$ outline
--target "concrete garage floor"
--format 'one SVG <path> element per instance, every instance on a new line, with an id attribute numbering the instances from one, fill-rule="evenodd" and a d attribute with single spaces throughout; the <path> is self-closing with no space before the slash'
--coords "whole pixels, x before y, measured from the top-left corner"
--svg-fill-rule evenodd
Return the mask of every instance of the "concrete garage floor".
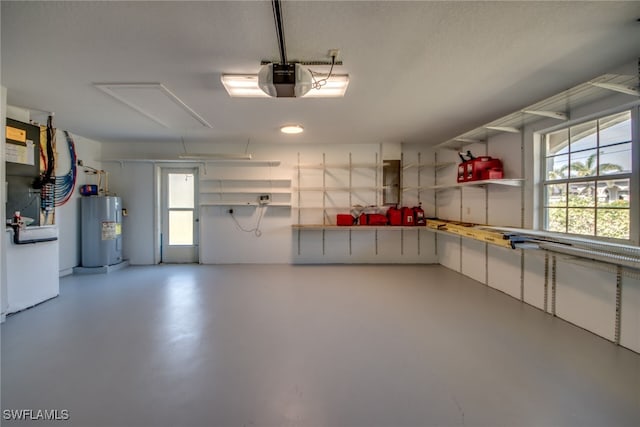
<path id="1" fill-rule="evenodd" d="M 61 280 L 61 297 L 10 317 L 2 326 L 2 409 L 67 409 L 71 419 L 54 425 L 95 426 L 521 426 L 640 426 L 640 356 L 440 266 L 329 266 L 247 265 L 215 266 L 173 266 L 134 267 L 104 275 L 67 277 Z M 3 421 L 3 425 L 25 425 Z M 40 421 L 29 425 L 49 425 Z"/>

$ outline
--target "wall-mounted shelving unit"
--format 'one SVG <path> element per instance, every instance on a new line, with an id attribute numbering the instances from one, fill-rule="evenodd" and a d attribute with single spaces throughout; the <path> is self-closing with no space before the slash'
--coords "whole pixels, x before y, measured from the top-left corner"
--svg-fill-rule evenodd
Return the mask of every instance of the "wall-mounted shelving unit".
<path id="1" fill-rule="evenodd" d="M 603 92 L 608 91 L 607 86 L 626 86 L 637 87 L 637 76 L 612 74 L 604 74 L 588 82 L 583 83 L 538 102 L 457 136 L 434 146 L 436 150 L 443 149 L 458 150 L 471 144 L 485 144 L 489 137 L 503 132 L 520 133 L 525 126 L 545 118 L 553 118 L 563 122 L 569 118 L 566 112 L 594 101 L 602 97 Z"/>
<path id="2" fill-rule="evenodd" d="M 368 190 L 377 191 L 386 188 L 382 186 L 374 186 L 366 187 L 362 186 L 360 187 L 295 187 L 294 190 L 301 191 L 327 192 L 334 191 L 341 192 L 364 191 Z"/>
<path id="3" fill-rule="evenodd" d="M 378 206 L 382 199 L 382 192 L 384 188 L 381 184 L 382 171 L 385 162 L 379 160 L 379 154 L 376 153 L 374 162 L 352 162 L 352 153 L 349 153 L 349 161 L 345 163 L 327 163 L 325 153 L 322 153 L 322 163 L 300 163 L 300 156 L 298 152 L 297 174 L 298 180 L 298 186 L 293 189 L 297 192 L 297 224 L 292 225 L 292 229 L 297 230 L 297 240 L 298 254 L 301 254 L 301 232 L 305 230 L 318 230 L 322 232 L 322 254 L 325 255 L 325 231 L 330 230 L 343 230 L 349 232 L 349 254 L 352 252 L 351 241 L 351 233 L 355 227 L 345 227 L 335 225 L 335 218 L 337 213 L 349 213 L 354 204 L 354 194 L 361 192 L 367 193 L 366 198 L 360 197 L 361 201 L 357 204 L 365 206 Z M 302 171 L 306 169 L 322 170 L 322 186 L 301 186 Z M 332 170 L 339 170 L 348 171 L 348 185 L 340 186 L 327 185 L 327 178 Z M 353 185 L 353 174 L 356 169 L 373 170 L 372 185 Z M 306 210 L 320 210 L 322 214 L 322 224 L 303 224 L 301 213 Z M 321 206 L 314 205 L 306 206 L 301 202 L 303 199 L 302 194 L 306 192 L 321 192 Z M 335 205 L 331 199 L 332 193 L 340 193 L 348 195 L 347 206 Z M 375 245 L 377 254 L 377 227 L 365 227 L 369 230 L 375 231 L 376 235 Z"/>
<path id="4" fill-rule="evenodd" d="M 516 187 L 520 187 L 524 181 L 524 179 L 492 179 L 486 180 L 476 181 L 437 185 L 414 187 L 403 187 L 403 191 L 414 190 L 420 189 L 421 190 L 440 190 L 456 188 L 467 187 L 483 187 L 489 185 L 503 186 Z"/>
<path id="5" fill-rule="evenodd" d="M 429 168 L 439 170 L 449 166 L 455 165 L 455 162 L 441 162 L 437 163 L 435 162 L 421 163 L 410 163 L 403 166 L 403 170 L 406 170 L 415 168 L 420 169 L 425 168 Z"/>
<path id="6" fill-rule="evenodd" d="M 101 162 L 120 163 L 166 163 L 189 164 L 205 164 L 229 166 L 254 167 L 257 166 L 279 166 L 281 162 L 278 160 L 255 160 L 251 159 L 247 160 L 229 159 L 181 159 L 177 157 L 173 158 L 167 157 L 158 157 L 154 158 L 117 158 L 97 159 Z"/>
<path id="7" fill-rule="evenodd" d="M 297 223 L 299 226 L 302 222 L 302 211 L 307 209 L 316 210 L 322 210 L 322 225 L 326 226 L 335 225 L 335 212 L 342 209 L 345 214 L 349 212 L 353 206 L 353 196 L 354 192 L 368 192 L 374 196 L 371 199 L 359 204 L 377 206 L 381 197 L 381 191 L 385 188 L 379 184 L 384 163 L 380 161 L 376 152 L 375 162 L 370 163 L 360 162 L 352 162 L 352 154 L 349 153 L 349 163 L 327 163 L 325 153 L 323 153 L 323 161 L 320 163 L 301 163 L 299 153 L 298 156 L 297 172 L 298 178 L 298 186 L 293 189 L 297 192 L 298 207 Z M 302 170 L 311 169 L 322 170 L 322 186 L 300 186 Z M 374 171 L 373 185 L 367 186 L 356 186 L 352 185 L 353 173 L 355 169 L 368 169 Z M 342 186 L 330 186 L 326 184 L 328 175 L 332 169 L 348 170 L 348 185 Z M 301 202 L 303 192 L 318 192 L 322 193 L 322 206 L 304 206 Z M 348 206 L 339 206 L 331 204 L 329 199 L 332 192 L 348 194 Z M 328 211 L 334 214 L 332 219 Z"/>
<path id="8" fill-rule="evenodd" d="M 344 226 L 331 225 L 313 224 L 296 224 L 292 226 L 293 229 L 304 230 L 357 230 L 361 231 L 382 230 L 425 230 L 432 231 L 423 226 L 391 226 L 387 225 L 379 226 L 362 225 Z"/>
<path id="9" fill-rule="evenodd" d="M 258 206 L 262 205 L 266 206 L 291 207 L 291 179 L 234 179 L 212 178 L 204 178 L 200 180 L 200 206 Z M 265 195 L 269 196 L 269 202 L 264 204 L 259 203 L 259 197 Z"/>
<path id="10" fill-rule="evenodd" d="M 323 163 L 307 164 L 298 162 L 297 170 L 298 176 L 298 186 L 293 188 L 298 194 L 298 222 L 291 227 L 297 232 L 298 244 L 298 252 L 300 256 L 301 244 L 301 234 L 307 231 L 320 232 L 322 240 L 322 254 L 325 255 L 325 242 L 326 232 L 343 232 L 348 233 L 349 254 L 352 255 L 352 232 L 371 232 L 373 239 L 372 246 L 378 255 L 378 232 L 383 231 L 399 232 L 400 238 L 400 254 L 404 254 L 405 240 L 404 232 L 416 233 L 417 255 L 420 255 L 420 232 L 425 230 L 433 233 L 424 226 L 362 226 L 358 225 L 350 226 L 335 226 L 335 214 L 340 213 L 348 214 L 356 203 L 365 206 L 380 206 L 382 202 L 382 193 L 387 187 L 381 185 L 385 161 L 380 161 L 377 153 L 374 163 L 351 162 L 351 152 L 348 163 L 327 163 L 323 154 Z M 400 167 L 401 171 L 410 170 L 417 170 L 418 176 L 426 169 L 441 169 L 455 164 L 455 162 L 436 163 L 432 162 L 422 162 L 419 154 L 417 161 Z M 322 170 L 322 186 L 300 185 L 303 177 L 302 172 L 306 169 Z M 375 171 L 371 174 L 371 180 L 374 185 L 363 185 L 353 182 L 354 172 L 358 169 L 369 169 Z M 348 181 L 348 185 L 342 186 L 327 185 L 328 177 L 336 169 L 348 170 L 348 175 L 343 173 L 344 180 Z M 322 212 L 322 220 L 317 223 L 302 223 L 302 212 L 308 210 L 318 210 Z M 307 205 L 301 202 L 304 192 L 319 192 L 323 195 L 317 197 L 314 203 Z M 360 200 L 353 201 L 358 192 L 364 193 L 372 199 L 364 201 Z M 422 190 L 416 186 L 406 187 L 399 186 L 401 191 Z M 331 199 L 332 194 L 339 195 L 340 204 L 336 206 Z M 348 200 L 344 195 L 348 193 Z M 420 181 L 418 177 L 418 186 Z"/>
<path id="11" fill-rule="evenodd" d="M 402 168 L 403 172 L 415 169 L 417 170 L 416 177 L 416 185 L 405 185 L 406 180 L 404 174 L 402 180 L 403 184 L 401 188 L 402 194 L 411 191 L 416 191 L 418 203 L 422 202 L 421 196 L 422 191 L 429 190 L 433 190 L 435 186 L 429 185 L 422 185 L 423 174 L 423 170 L 429 170 L 433 171 L 434 182 L 437 178 L 437 173 L 440 171 L 456 164 L 455 162 L 440 162 L 436 161 L 422 162 L 422 153 L 418 152 L 417 155 L 417 162 L 405 163 L 403 154 L 402 159 Z"/>
<path id="12" fill-rule="evenodd" d="M 499 186 L 520 187 L 524 181 L 524 179 L 491 179 L 489 180 L 485 180 L 465 182 L 451 184 L 447 184 L 437 185 L 426 187 L 427 189 L 442 190 L 454 188 L 469 187 L 483 187 L 492 185 Z"/>

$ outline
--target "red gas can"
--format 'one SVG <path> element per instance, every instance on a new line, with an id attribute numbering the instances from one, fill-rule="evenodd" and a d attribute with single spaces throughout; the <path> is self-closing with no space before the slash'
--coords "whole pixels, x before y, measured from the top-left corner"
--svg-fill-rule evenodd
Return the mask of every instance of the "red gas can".
<path id="1" fill-rule="evenodd" d="M 496 176 L 498 171 L 503 171 L 503 166 L 501 160 L 492 158 L 488 156 L 483 156 L 472 160 L 470 165 L 471 169 L 467 164 L 467 177 L 466 181 L 474 181 L 479 180 L 486 179 L 490 176 L 490 170 L 493 170 Z M 485 175 L 487 178 L 484 178 Z"/>
<path id="2" fill-rule="evenodd" d="M 474 158 L 470 152 L 467 152 L 466 156 L 470 159 L 465 159 L 464 154 L 460 153 L 460 157 L 463 161 L 458 165 L 457 182 L 465 182 L 489 179 L 499 179 L 503 177 L 503 166 L 500 159 L 495 159 L 489 156 L 483 156 Z"/>
<path id="3" fill-rule="evenodd" d="M 411 226 L 415 225 L 414 216 L 414 210 L 411 208 L 407 207 L 403 207 L 401 208 L 402 214 L 402 225 L 405 226 Z"/>
<path id="4" fill-rule="evenodd" d="M 387 211 L 387 216 L 389 223 L 389 225 L 396 226 L 402 225 L 402 214 L 401 210 L 396 207 L 390 207 Z"/>
<path id="5" fill-rule="evenodd" d="M 350 214 L 337 214 L 337 222 L 336 222 L 338 226 L 349 226 L 354 225 L 354 217 Z"/>
<path id="6" fill-rule="evenodd" d="M 387 217 L 382 214 L 378 214 L 372 213 L 374 214 L 362 214 L 359 219 L 360 225 L 386 225 L 388 221 Z"/>
<path id="7" fill-rule="evenodd" d="M 413 207 L 414 219 L 414 224 L 417 226 L 422 226 L 426 225 L 426 220 L 424 212 L 420 205 L 419 206 Z"/>
<path id="8" fill-rule="evenodd" d="M 504 173 L 502 168 L 489 168 L 491 169 L 486 169 L 482 171 L 481 178 L 482 179 L 484 180 L 489 179 L 501 179 L 504 177 Z"/>

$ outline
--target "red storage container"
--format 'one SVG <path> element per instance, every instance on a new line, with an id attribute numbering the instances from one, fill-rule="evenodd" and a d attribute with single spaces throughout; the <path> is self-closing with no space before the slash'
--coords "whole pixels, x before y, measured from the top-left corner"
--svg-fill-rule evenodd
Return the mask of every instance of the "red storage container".
<path id="1" fill-rule="evenodd" d="M 458 165 L 457 182 L 464 182 L 465 180 L 465 175 L 467 164 L 471 161 L 464 161 Z"/>
<path id="2" fill-rule="evenodd" d="M 386 216 L 382 214 L 362 214 L 359 219 L 360 225 L 386 225 L 388 221 Z"/>
<path id="3" fill-rule="evenodd" d="M 401 207 L 402 215 L 402 225 L 405 226 L 411 226 L 415 225 L 414 216 L 414 210 L 411 208 L 407 207 L 403 207 L 402 209 Z"/>
<path id="4" fill-rule="evenodd" d="M 424 211 L 421 207 L 422 206 L 415 206 L 417 207 L 413 207 L 414 219 L 414 225 L 419 226 L 425 226 L 426 224 L 426 220 L 425 216 Z"/>
<path id="5" fill-rule="evenodd" d="M 389 225 L 396 226 L 402 225 L 402 214 L 401 210 L 396 207 L 390 207 L 387 212 L 387 216 L 389 224 Z"/>
<path id="6" fill-rule="evenodd" d="M 337 214 L 337 220 L 336 222 L 338 226 L 349 226 L 354 225 L 354 217 L 350 214 Z"/>
<path id="7" fill-rule="evenodd" d="M 465 161 L 459 164 L 458 167 L 457 182 L 467 182 L 488 179 L 498 179 L 497 177 L 501 174 L 503 167 L 502 163 L 500 159 L 495 159 L 489 156 L 483 156 Z M 490 176 L 493 176 L 497 178 L 488 178 Z M 489 171 L 493 169 L 493 173 Z"/>
<path id="8" fill-rule="evenodd" d="M 505 176 L 504 175 L 503 169 L 499 168 L 490 168 L 492 169 L 487 169 L 482 171 L 481 179 L 485 180 L 486 179 L 501 179 Z"/>

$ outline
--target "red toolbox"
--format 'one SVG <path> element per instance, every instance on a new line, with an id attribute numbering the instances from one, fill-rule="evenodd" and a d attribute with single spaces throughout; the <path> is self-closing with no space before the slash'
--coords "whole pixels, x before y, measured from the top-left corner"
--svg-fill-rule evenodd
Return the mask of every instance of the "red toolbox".
<path id="1" fill-rule="evenodd" d="M 394 226 L 398 226 L 402 225 L 402 211 L 396 207 L 390 207 L 387 211 L 387 216 L 389 225 Z"/>
<path id="2" fill-rule="evenodd" d="M 386 216 L 382 214 L 377 214 L 374 213 L 370 214 L 363 214 L 359 217 L 359 221 L 360 225 L 387 225 L 388 220 Z"/>
<path id="3" fill-rule="evenodd" d="M 349 226 L 354 225 L 355 221 L 355 218 L 350 214 L 337 214 L 337 219 L 336 224 L 339 226 Z"/>
<path id="4" fill-rule="evenodd" d="M 489 156 L 474 157 L 469 151 L 466 152 L 467 159 L 464 154 L 460 153 L 460 157 L 462 161 L 458 166 L 457 182 L 467 182 L 488 179 L 499 179 L 503 178 L 503 166 L 500 159 L 495 159 Z"/>

